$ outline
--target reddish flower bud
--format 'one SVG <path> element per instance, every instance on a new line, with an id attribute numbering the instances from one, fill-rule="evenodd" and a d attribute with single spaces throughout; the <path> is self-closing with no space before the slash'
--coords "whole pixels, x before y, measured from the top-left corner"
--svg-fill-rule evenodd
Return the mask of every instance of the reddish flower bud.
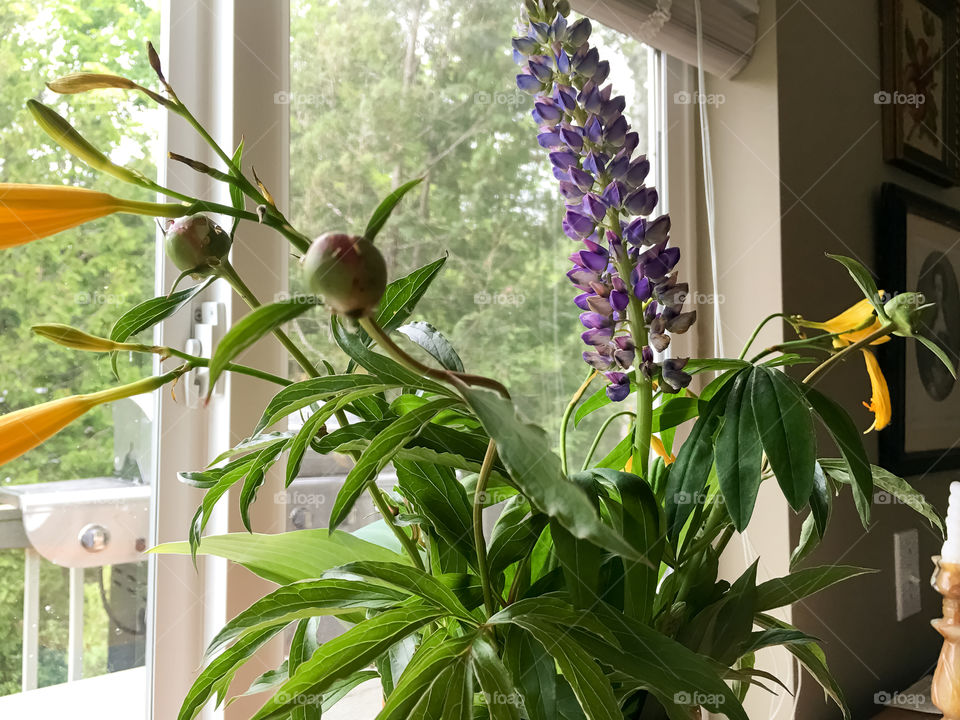
<path id="1" fill-rule="evenodd" d="M 195 276 L 203 276 L 211 274 L 212 270 L 228 255 L 232 242 L 228 233 L 206 216 L 198 214 L 179 218 L 168 223 L 165 230 L 164 246 L 167 256 L 182 273 L 189 272 Z"/>
<path id="2" fill-rule="evenodd" d="M 304 257 L 302 262 L 307 281 L 312 291 L 322 296 L 325 302 L 334 312 L 356 318 L 371 315 L 384 292 L 387 281 L 387 269 L 383 256 L 369 240 L 360 236 L 352 236 L 340 233 L 326 233 L 315 240 Z"/>

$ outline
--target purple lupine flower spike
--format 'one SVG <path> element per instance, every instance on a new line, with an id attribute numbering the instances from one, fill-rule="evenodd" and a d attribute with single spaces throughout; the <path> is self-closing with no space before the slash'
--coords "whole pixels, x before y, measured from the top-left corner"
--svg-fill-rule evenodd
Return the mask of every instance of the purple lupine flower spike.
<path id="1" fill-rule="evenodd" d="M 517 78 L 518 88 L 535 95 L 532 115 L 539 126 L 538 143 L 547 150 L 566 208 L 561 229 L 579 245 L 570 256 L 573 267 L 566 275 L 580 292 L 575 299 L 585 331 L 580 335 L 589 348 L 582 355 L 587 364 L 606 374 L 609 399 L 620 402 L 630 394 L 631 367 L 637 378 L 659 379 L 665 392 L 678 392 L 691 378 L 683 369 L 687 360 L 669 359 L 657 364 L 654 353 L 667 349 L 671 333 L 685 333 L 696 319 L 695 311 L 682 311 L 689 286 L 676 280 L 680 249 L 669 246 L 670 217 L 650 217 L 660 200 L 656 189 L 645 184 L 651 166 L 647 156 L 635 153 L 640 139 L 623 114 L 626 102 L 606 83 L 611 67 L 589 43 L 592 25 L 585 17 L 568 24 L 565 9 L 559 13 L 555 3 L 527 2 L 528 13 L 526 33 L 512 40 L 513 53 L 523 67 Z M 637 349 L 634 339 L 644 331 L 630 326 L 630 322 L 644 323 L 648 344 Z"/>

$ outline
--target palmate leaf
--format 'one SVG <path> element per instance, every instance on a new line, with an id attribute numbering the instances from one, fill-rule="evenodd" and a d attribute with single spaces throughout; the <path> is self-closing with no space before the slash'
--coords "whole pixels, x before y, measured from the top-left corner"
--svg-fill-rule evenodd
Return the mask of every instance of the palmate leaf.
<path id="1" fill-rule="evenodd" d="M 313 307 L 311 303 L 303 301 L 303 298 L 295 298 L 259 306 L 234 324 L 219 342 L 209 363 L 209 385 L 211 393 L 218 378 L 226 368 L 230 361 L 265 335 L 275 330 L 285 323 L 297 317 Z"/>
<path id="2" fill-rule="evenodd" d="M 759 430 L 763 449 L 785 497 L 795 511 L 801 510 L 807 503 L 813 488 L 816 456 L 816 442 L 811 412 L 796 382 L 788 378 L 784 373 L 757 366 L 752 371 L 749 389 L 756 425 Z"/>
<path id="3" fill-rule="evenodd" d="M 789 643 L 783 646 L 790 652 L 821 686 L 829 697 L 836 703 L 841 710 L 845 720 L 850 720 L 852 716 L 842 689 L 827 667 L 825 655 L 819 645 L 813 641 L 808 643 Z M 758 613 L 755 619 L 755 623 L 765 630 L 777 629 L 792 630 L 797 629 L 782 621 L 764 613 Z"/>
<path id="4" fill-rule="evenodd" d="M 238 533 L 204 537 L 197 550 L 198 554 L 225 558 L 243 566 L 252 572 L 272 582 L 282 585 L 304 580 L 321 578 L 325 572 L 346 562 L 366 560 L 380 562 L 409 563 L 408 559 L 403 555 L 345 532 L 322 529 L 309 529 L 276 534 Z M 190 554 L 190 545 L 184 541 L 159 545 L 149 551 L 161 554 Z"/>
<path id="5" fill-rule="evenodd" d="M 860 575 L 878 572 L 867 568 L 851 566 L 834 565 L 808 568 L 794 572 L 789 575 L 767 581 L 757 586 L 757 598 L 756 611 L 761 612 L 789 605 L 836 584 Z"/>
<path id="6" fill-rule="evenodd" d="M 873 491 L 873 483 L 870 465 L 860 434 L 850 417 L 842 407 L 812 387 L 803 387 L 808 400 L 833 439 L 844 459 L 849 476 L 853 478 L 852 489 L 856 507 L 865 528 L 869 525 L 870 513 Z M 822 514 L 822 508 L 816 512 Z"/>
<path id="7" fill-rule="evenodd" d="M 603 523 L 586 493 L 575 484 L 563 478 L 559 459 L 550 449 L 549 442 L 543 430 L 520 420 L 511 402 L 495 393 L 481 388 L 470 388 L 464 391 L 464 395 L 491 437 L 496 441 L 499 453 L 516 487 L 537 510 L 555 519 L 575 537 L 589 541 L 616 554 L 635 560 L 647 562 L 621 535 Z"/>
<path id="8" fill-rule="evenodd" d="M 284 586 L 268 594 L 255 602 L 228 622 L 211 641 L 206 652 L 207 656 L 212 655 L 237 638 L 284 619 L 288 623 L 299 619 L 323 615 L 332 615 L 359 608 L 384 609 L 396 606 L 409 598 L 409 594 L 392 588 L 363 581 L 334 578 L 301 581 Z"/>
<path id="9" fill-rule="evenodd" d="M 335 500 L 331 511 L 330 524 L 331 529 L 337 528 L 346 518 L 358 498 L 367 486 L 390 461 L 396 453 L 401 448 L 413 437 L 439 412 L 456 404 L 457 400 L 453 398 L 439 398 L 395 420 L 373 439 L 348 474 Z"/>
<path id="10" fill-rule="evenodd" d="M 293 677 L 281 686 L 273 697 L 253 716 L 252 720 L 265 720 L 285 717 L 306 696 L 322 694 L 336 681 L 364 668 L 396 642 L 416 631 L 428 623 L 443 616 L 443 611 L 433 607 L 414 606 L 389 610 L 372 617 L 349 629 L 341 635 L 323 644 L 311 659 L 300 665 Z"/>
<path id="11" fill-rule="evenodd" d="M 168 296 L 162 296 L 149 299 L 128 310 L 117 319 L 110 331 L 109 339 L 118 342 L 125 342 L 131 337 L 149 328 L 174 314 L 203 290 L 209 286 L 213 280 L 212 278 L 194 286 L 174 293 Z M 117 376 L 117 353 L 113 352 L 111 356 L 111 362 L 114 375 Z"/>
<path id="12" fill-rule="evenodd" d="M 716 463 L 718 482 L 727 509 L 736 529 L 742 533 L 749 522 L 756 502 L 761 480 L 762 449 L 759 429 L 753 410 L 752 399 L 748 391 L 750 387 L 752 372 L 748 370 L 738 375 L 734 381 L 726 402 L 723 425 L 718 435 L 716 446 Z"/>
<path id="13" fill-rule="evenodd" d="M 939 529 L 942 535 L 944 531 L 943 522 L 935 509 L 924 497 L 905 480 L 878 466 L 870 465 L 874 487 L 894 497 L 899 502 L 909 507 L 926 518 L 931 524 Z M 820 458 L 819 463 L 827 475 L 838 483 L 850 484 L 851 480 L 844 460 Z"/>

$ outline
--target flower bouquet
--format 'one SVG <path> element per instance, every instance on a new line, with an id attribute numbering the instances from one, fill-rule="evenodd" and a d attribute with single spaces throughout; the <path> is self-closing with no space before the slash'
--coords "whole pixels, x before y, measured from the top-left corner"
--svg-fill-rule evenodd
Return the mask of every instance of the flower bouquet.
<path id="1" fill-rule="evenodd" d="M 245 373 L 278 387 L 247 439 L 181 480 L 206 492 L 184 542 L 162 546 L 156 552 L 217 555 L 238 563 L 279 586 L 228 622 L 210 643 L 207 664 L 183 701 L 180 720 L 193 719 L 210 700 L 223 703 L 237 670 L 267 641 L 293 627 L 288 659 L 249 688 L 265 698 L 254 718 L 318 718 L 360 682 L 377 678 L 385 700 L 377 718 L 688 719 L 704 709 L 741 720 L 749 687 L 781 681 L 754 666 L 758 649 L 784 645 L 849 717 L 844 698 L 815 639 L 777 619 L 771 611 L 867 571 L 847 566 L 808 567 L 759 583 L 756 563 L 731 582 L 718 576 L 718 559 L 735 533 L 748 527 L 762 482 L 776 483 L 794 512 L 807 512 L 793 564 L 809 554 L 826 530 L 834 497 L 849 489 L 866 528 L 874 486 L 890 492 L 941 528 L 936 512 L 906 482 L 869 463 L 858 429 L 842 407 L 816 389 L 816 379 L 854 354 L 864 357 L 873 389 L 874 430 L 890 422 L 890 399 L 871 348 L 896 337 L 921 341 L 953 369 L 936 343 L 915 333 L 929 307 L 916 293 L 880 294 L 867 268 L 838 255 L 865 299 L 825 323 L 779 312 L 766 317 L 737 358 L 682 358 L 669 355 L 671 337 L 690 329 L 697 315 L 684 309 L 688 285 L 677 278 L 681 249 L 671 244 L 669 216 L 655 217 L 658 191 L 645 183 L 651 166 L 623 115 L 625 102 L 606 82 L 610 67 L 590 44 L 590 20 L 569 21 L 567 0 L 525 0 L 522 35 L 513 39 L 518 88 L 533 95 L 533 116 L 563 197 L 562 244 L 570 246 L 572 300 L 580 308 L 587 377 L 564 411 L 559 439 L 518 417 L 507 388 L 494 379 L 468 373 L 448 339 L 427 322 L 404 328 L 442 267 L 442 260 L 393 281 L 375 241 L 394 208 L 419 179 L 403 184 L 376 206 L 367 227 L 325 233 L 313 241 L 289 223 L 264 185 L 244 172 L 243 146 L 230 154 L 214 141 L 167 82 L 153 47 L 148 46 L 158 91 L 110 74 L 76 74 L 49 84 L 64 95 L 113 87 L 141 93 L 188 121 L 220 157 L 221 168 L 174 156 L 230 187 L 231 206 L 185 196 L 112 162 L 53 110 L 32 100 L 29 110 L 52 139 L 87 165 L 170 199 L 163 203 L 123 199 L 80 188 L 0 185 L 0 247 L 29 242 L 114 212 L 164 217 L 165 252 L 193 286 L 147 300 L 119 316 L 108 338 L 63 325 L 35 325 L 42 337 L 82 351 L 154 353 L 171 366 L 164 374 L 88 395 L 65 398 L 0 416 L 0 464 L 29 451 L 95 405 L 157 389 L 193 368 L 208 367 L 211 388 L 223 372 Z M 213 509 L 229 489 L 237 494 L 244 524 L 270 467 L 281 465 L 288 485 L 297 476 L 306 452 L 349 455 L 354 461 L 332 506 L 329 528 L 268 535 L 203 536 Z M 138 335 L 185 307 L 204 287 L 220 278 L 231 285 L 252 310 L 225 334 L 210 359 L 135 341 Z M 270 226 L 299 254 L 310 295 L 261 305 L 229 261 L 229 251 L 245 220 Z M 314 365 L 282 325 L 307 312 L 326 313 L 341 355 Z M 272 332 L 308 376 L 296 383 L 236 362 L 240 352 Z M 377 543 L 338 529 L 364 492 L 378 508 L 387 539 Z M 596 411 L 609 413 L 584 459 L 571 457 L 566 437 L 571 424 Z M 798 337 L 759 351 L 750 349 L 761 326 L 782 319 Z M 344 633 L 318 645 L 317 622 L 326 615 L 342 620 Z M 433 357 L 430 365 L 413 358 L 395 338 L 399 330 Z M 390 463 L 397 472 L 397 486 L 387 493 L 375 481 Z M 604 435 L 626 430 L 604 458 L 595 456 Z M 491 533 L 484 533 L 483 512 L 501 505 Z M 299 430 L 287 430 L 285 420 L 298 412 L 306 417 Z M 820 424 L 832 441 L 824 448 L 815 437 Z M 211 219 L 213 214 L 233 219 L 228 231 Z"/>

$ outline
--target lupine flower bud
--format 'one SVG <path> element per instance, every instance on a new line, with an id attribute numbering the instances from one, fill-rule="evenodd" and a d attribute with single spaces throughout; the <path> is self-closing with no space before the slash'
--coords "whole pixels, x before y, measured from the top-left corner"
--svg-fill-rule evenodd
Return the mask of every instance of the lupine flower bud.
<path id="1" fill-rule="evenodd" d="M 387 277 L 386 264 L 382 255 L 372 243 L 364 237 L 335 233 L 327 233 L 315 239 L 302 261 L 303 269 L 310 287 L 315 293 L 322 296 L 325 302 L 334 312 L 356 318 L 369 316 L 376 307 L 386 289 Z"/>
<path id="2" fill-rule="evenodd" d="M 232 243 L 230 236 L 218 225 L 205 215 L 198 214 L 179 218 L 168 223 L 165 229 L 164 245 L 167 256 L 181 272 L 191 274 L 195 277 L 209 276 L 228 254 Z"/>

